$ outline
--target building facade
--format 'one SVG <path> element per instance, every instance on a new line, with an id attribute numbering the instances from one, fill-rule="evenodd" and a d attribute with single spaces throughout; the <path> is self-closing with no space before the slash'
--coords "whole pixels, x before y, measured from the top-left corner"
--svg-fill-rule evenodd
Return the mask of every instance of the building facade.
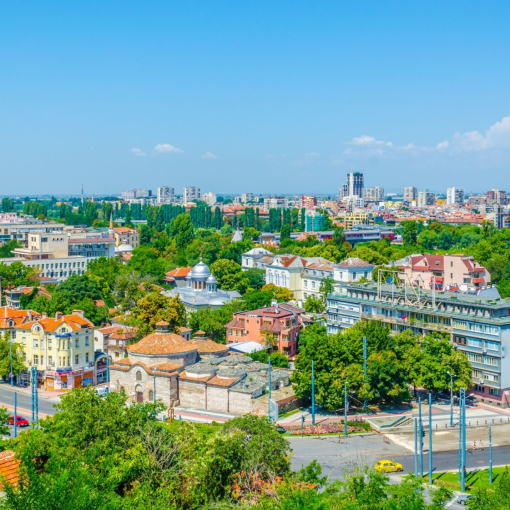
<path id="1" fill-rule="evenodd" d="M 274 347 L 287 356 L 292 357 L 297 354 L 297 349 L 299 333 L 303 326 L 300 317 L 304 310 L 288 304 L 273 301 L 270 307 L 266 307 L 252 311 L 235 313 L 232 320 L 226 326 L 227 345 L 244 341 L 254 341 L 268 348 Z"/>
<path id="2" fill-rule="evenodd" d="M 375 187 L 370 187 L 365 189 L 365 200 L 368 202 L 377 202 L 384 201 L 385 196 L 385 192 L 383 187 L 377 186 Z"/>
<path id="3" fill-rule="evenodd" d="M 217 197 L 215 193 L 211 192 L 206 192 L 201 195 L 201 200 L 208 204 L 210 206 L 214 205 L 217 201 Z"/>
<path id="4" fill-rule="evenodd" d="M 418 199 L 418 193 L 417 188 L 413 186 L 409 186 L 404 188 L 403 196 L 403 200 L 405 204 L 409 205 L 414 201 Z"/>
<path id="5" fill-rule="evenodd" d="M 135 230 L 130 228 L 124 227 L 118 227 L 114 229 L 115 245 L 118 246 L 125 244 L 129 245 L 133 248 L 138 248 L 140 243 L 139 240 L 139 233 Z"/>
<path id="6" fill-rule="evenodd" d="M 195 200 L 200 200 L 201 196 L 201 193 L 200 188 L 192 186 L 191 187 L 187 187 L 183 188 L 183 203 L 186 204 L 192 203 Z"/>
<path id="7" fill-rule="evenodd" d="M 174 188 L 169 186 L 163 186 L 157 188 L 157 204 L 159 205 L 168 204 L 172 204 L 174 201 Z"/>
<path id="8" fill-rule="evenodd" d="M 424 207 L 435 204 L 435 195 L 434 193 L 429 191 L 430 190 L 426 190 L 424 191 L 420 191 L 418 194 L 418 207 Z"/>
<path id="9" fill-rule="evenodd" d="M 328 334 L 334 334 L 353 325 L 360 320 L 377 320 L 389 326 L 392 332 L 396 334 L 404 330 L 410 330 L 414 333 L 424 335 L 430 332 L 446 332 L 455 347 L 466 353 L 472 366 L 473 392 L 479 398 L 490 403 L 507 406 L 510 401 L 510 358 L 504 354 L 510 349 L 510 302 L 495 296 L 499 296 L 495 288 L 483 288 L 476 294 L 457 292 L 439 292 L 426 289 L 416 290 L 408 287 L 391 284 L 379 284 L 375 283 L 353 283 L 342 285 L 338 291 L 328 296 L 327 317 L 327 326 Z"/>
<path id="10" fill-rule="evenodd" d="M 447 189 L 447 204 L 454 205 L 452 204 L 460 205 L 464 205 L 465 199 L 464 189 L 458 188 L 456 187 L 452 187 Z"/>
<path id="11" fill-rule="evenodd" d="M 93 384 L 95 363 L 94 348 L 94 325 L 86 319 L 82 311 L 75 309 L 71 315 L 64 315 L 59 312 L 52 319 L 43 314 L 40 319 L 27 322 L 16 326 L 16 342 L 22 346 L 25 363 L 29 366 L 37 366 L 39 383 L 47 390 L 70 390 L 74 388 Z"/>

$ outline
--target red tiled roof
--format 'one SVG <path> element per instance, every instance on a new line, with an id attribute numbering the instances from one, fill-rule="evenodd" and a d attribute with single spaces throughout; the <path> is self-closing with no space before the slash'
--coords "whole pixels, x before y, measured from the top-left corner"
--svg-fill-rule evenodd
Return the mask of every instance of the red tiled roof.
<path id="1" fill-rule="evenodd" d="M 6 479 L 8 483 L 14 486 L 18 486 L 19 475 L 19 471 L 20 461 L 15 458 L 15 452 L 11 450 L 7 450 L 0 453 L 0 476 Z M 0 489 L 4 488 L 0 480 Z"/>
<path id="2" fill-rule="evenodd" d="M 189 272 L 193 269 L 192 267 L 182 268 L 179 267 L 174 270 L 166 273 L 164 274 L 168 277 L 173 277 L 182 278 L 187 276 Z"/>
<path id="3" fill-rule="evenodd" d="M 158 355 L 184 353 L 193 351 L 196 349 L 189 342 L 179 335 L 172 333 L 161 333 L 157 332 L 147 336 L 135 344 L 128 347 L 128 351 L 137 354 Z"/>
<path id="4" fill-rule="evenodd" d="M 40 324 L 45 332 L 57 330 L 57 327 L 65 323 L 67 325 L 74 331 L 83 329 L 83 327 L 88 328 L 93 328 L 94 326 L 92 322 L 76 314 L 69 315 L 62 315 L 59 319 L 51 318 L 43 318 L 37 321 L 32 321 L 18 326 L 18 329 L 24 329 L 29 330 L 36 323 Z"/>

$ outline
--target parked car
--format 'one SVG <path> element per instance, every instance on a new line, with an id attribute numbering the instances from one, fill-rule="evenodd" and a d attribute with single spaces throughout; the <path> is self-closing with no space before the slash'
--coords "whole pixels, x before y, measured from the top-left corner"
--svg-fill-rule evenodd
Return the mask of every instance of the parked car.
<path id="1" fill-rule="evenodd" d="M 471 498 L 471 495 L 469 494 L 462 494 L 457 497 L 457 503 L 465 506 L 466 505 L 468 504 Z"/>
<path id="2" fill-rule="evenodd" d="M 388 460 L 380 460 L 375 464 L 375 468 L 377 471 L 390 472 L 402 472 L 403 470 L 403 466 L 399 463 Z"/>
<path id="3" fill-rule="evenodd" d="M 20 416 L 16 416 L 16 425 L 19 427 L 24 427 L 29 426 L 29 421 Z M 14 425 L 14 416 L 12 416 L 8 418 L 8 422 L 10 425 Z"/>

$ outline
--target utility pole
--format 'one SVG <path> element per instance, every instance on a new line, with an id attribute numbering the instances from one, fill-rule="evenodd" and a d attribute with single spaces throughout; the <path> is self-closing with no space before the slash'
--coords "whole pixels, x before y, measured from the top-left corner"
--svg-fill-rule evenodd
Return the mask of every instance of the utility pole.
<path id="1" fill-rule="evenodd" d="M 13 385 L 13 374 L 12 355 L 12 338 L 11 333 L 12 332 L 8 331 L 9 337 L 9 344 L 10 364 L 10 375 L 9 373 L 10 379 L 10 383 L 12 387 Z"/>
<path id="2" fill-rule="evenodd" d="M 366 364 L 367 356 L 367 341 L 366 337 L 363 337 L 363 361 L 364 381 L 364 385 L 366 385 L 367 381 L 367 368 Z M 368 400 L 366 396 L 364 399 L 364 409 L 367 410 L 368 406 Z"/>
<path id="3" fill-rule="evenodd" d="M 14 436 L 16 439 L 17 435 L 17 392 L 15 392 L 14 395 Z"/>
<path id="4" fill-rule="evenodd" d="M 450 371 L 447 371 L 448 375 L 450 376 L 451 382 L 450 388 L 451 396 L 450 401 L 451 399 L 450 405 L 451 409 L 450 410 L 450 426 L 453 427 L 453 378 L 457 376 L 451 374 Z"/>
<path id="5" fill-rule="evenodd" d="M 314 385 L 314 361 L 312 360 L 312 406 L 312 425 L 315 425 L 315 404 Z"/>
<path id="6" fill-rule="evenodd" d="M 491 426 L 489 426 L 489 483 L 492 484 L 492 443 Z"/>
<path id="7" fill-rule="evenodd" d="M 345 382 L 344 395 L 344 435 L 347 436 L 347 407 L 348 403 L 347 398 L 347 382 Z"/>
<path id="8" fill-rule="evenodd" d="M 154 376 L 154 383 L 153 400 L 154 405 L 156 402 L 156 376 Z"/>
<path id="9" fill-rule="evenodd" d="M 421 397 L 419 397 L 419 425 L 420 439 L 419 437 L 420 445 L 420 477 L 423 478 L 423 435 L 424 433 L 422 420 L 421 399 Z"/>
<path id="10" fill-rule="evenodd" d="M 465 481 L 466 475 L 465 471 L 466 467 L 466 430 L 465 401 L 466 397 L 464 388 L 460 388 L 460 395 L 461 399 L 460 406 L 461 422 L 460 433 L 461 441 L 460 439 L 461 447 L 460 455 L 461 463 L 460 461 L 461 479 L 461 489 L 463 493 L 465 490 Z"/>
<path id="11" fill-rule="evenodd" d="M 271 360 L 269 356 L 268 358 L 268 366 L 269 364 L 268 373 L 268 415 L 270 422 L 271 420 L 271 411 L 270 407 L 271 397 Z"/>
<path id="12" fill-rule="evenodd" d="M 37 376 L 37 367 L 32 365 L 31 370 L 31 379 L 32 401 L 32 422 L 38 424 L 38 399 Z"/>
<path id="13" fill-rule="evenodd" d="M 429 484 L 432 485 L 433 481 L 433 470 L 432 449 L 432 411 L 431 413 L 432 405 L 432 396 L 430 392 L 429 395 Z"/>
<path id="14" fill-rule="evenodd" d="M 417 481 L 418 477 L 418 431 L 417 420 L 415 417 L 414 423 L 415 443 L 415 456 L 414 454 L 415 460 L 415 478 Z"/>

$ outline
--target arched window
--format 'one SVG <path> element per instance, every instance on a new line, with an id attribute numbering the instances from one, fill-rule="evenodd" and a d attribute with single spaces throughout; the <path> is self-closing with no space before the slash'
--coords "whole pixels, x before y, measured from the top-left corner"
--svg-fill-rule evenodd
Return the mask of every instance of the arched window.
<path id="1" fill-rule="evenodd" d="M 150 390 L 149 393 L 149 399 L 151 402 L 154 398 L 153 390 Z"/>
<path id="2" fill-rule="evenodd" d="M 120 393 L 125 393 L 125 390 L 123 386 L 121 386 L 120 389 Z"/>
<path id="3" fill-rule="evenodd" d="M 142 373 L 141 371 L 137 371 L 136 375 L 136 379 L 137 381 L 141 381 L 142 379 Z"/>

